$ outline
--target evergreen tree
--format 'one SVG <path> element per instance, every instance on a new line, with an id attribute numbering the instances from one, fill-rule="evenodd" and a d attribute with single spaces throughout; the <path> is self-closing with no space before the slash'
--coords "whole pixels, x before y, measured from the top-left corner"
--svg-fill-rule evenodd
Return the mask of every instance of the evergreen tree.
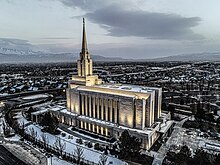
<path id="1" fill-rule="evenodd" d="M 212 163 L 215 165 L 219 165 L 220 163 L 220 154 L 216 155 L 215 161 Z"/>
<path id="2" fill-rule="evenodd" d="M 129 130 L 126 130 L 120 135 L 122 136 L 118 139 L 120 140 L 119 145 L 119 158 L 131 160 L 134 157 L 138 157 L 140 154 L 140 150 L 141 142 L 136 137 L 132 136 L 131 137 L 128 131 Z"/>
<path id="3" fill-rule="evenodd" d="M 41 125 L 43 125 L 45 130 L 51 133 L 55 133 L 57 128 L 59 124 L 59 122 L 57 118 L 58 117 L 56 117 L 52 115 L 48 112 L 49 113 L 46 113 L 43 117 L 41 121 Z"/>
<path id="4" fill-rule="evenodd" d="M 30 121 L 31 117 L 31 113 L 35 111 L 36 110 L 32 107 L 30 107 L 27 111 L 27 119 L 29 119 Z"/>
<path id="5" fill-rule="evenodd" d="M 212 159 L 210 154 L 209 154 L 203 150 L 202 149 L 198 149 L 195 153 L 195 154 L 191 162 L 192 163 L 198 165 L 211 165 L 212 163 L 211 164 L 211 159 Z"/>
<path id="6" fill-rule="evenodd" d="M 177 153 L 174 157 L 174 164 L 179 165 L 183 164 L 187 164 L 187 160 L 188 162 L 191 158 L 191 154 L 192 154 L 189 148 L 185 145 L 184 147 L 183 145 L 180 151 L 180 152 Z"/>
<path id="7" fill-rule="evenodd" d="M 171 114 L 171 120 L 172 118 L 173 120 L 174 116 L 175 107 L 171 105 L 168 106 L 168 110 Z"/>

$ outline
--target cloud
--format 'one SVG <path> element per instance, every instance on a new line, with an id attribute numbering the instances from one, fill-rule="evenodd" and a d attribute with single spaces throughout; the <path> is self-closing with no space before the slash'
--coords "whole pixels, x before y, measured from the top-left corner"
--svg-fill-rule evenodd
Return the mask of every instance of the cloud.
<path id="1" fill-rule="evenodd" d="M 110 3 L 104 0 L 58 0 L 66 6 L 74 8 L 79 8 L 87 11 L 91 11 L 101 7 L 105 6 L 109 4 Z"/>
<path id="2" fill-rule="evenodd" d="M 93 12 L 89 12 L 84 16 L 94 23 L 98 24 L 102 27 L 108 31 L 108 35 L 118 37 L 129 36 L 144 37 L 152 39 L 177 39 L 175 40 L 182 39 L 186 40 L 197 39 L 201 39 L 202 36 L 193 32 L 190 28 L 197 26 L 201 20 L 199 17 L 192 17 L 186 18 L 179 15 L 174 14 L 154 13 L 145 11 L 141 11 L 127 10 L 120 6 L 112 5 L 107 7 L 96 10 Z"/>
<path id="3" fill-rule="evenodd" d="M 201 19 L 198 17 L 183 17 L 179 15 L 175 14 L 160 13 L 156 13 L 140 10 L 135 10 L 131 5 L 136 3 L 132 1 L 117 1 L 89 0 L 59 0 L 65 5 L 69 7 L 75 8 L 79 8 L 86 12 L 84 16 L 90 21 L 101 26 L 102 28 L 107 29 L 108 35 L 118 37 L 131 36 L 148 38 L 149 39 L 188 40 L 201 39 L 204 37 L 196 33 L 191 29 L 200 23 Z M 75 18 L 80 18 L 78 17 L 72 17 Z"/>
<path id="4" fill-rule="evenodd" d="M 61 40 L 72 39 L 74 38 L 68 37 L 46 37 L 41 39 L 52 40 Z"/>
<path id="5" fill-rule="evenodd" d="M 28 42 L 30 41 L 26 40 L 11 38 L 0 38 L 0 47 L 10 48 L 21 49 L 28 49 L 32 47 L 33 45 Z"/>

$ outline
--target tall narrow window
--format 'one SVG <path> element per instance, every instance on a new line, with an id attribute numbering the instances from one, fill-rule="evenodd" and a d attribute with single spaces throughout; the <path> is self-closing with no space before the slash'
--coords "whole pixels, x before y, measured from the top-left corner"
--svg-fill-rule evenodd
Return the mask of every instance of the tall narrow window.
<path id="1" fill-rule="evenodd" d="M 85 101 L 85 95 L 83 95 L 83 108 L 82 115 L 85 115 L 86 106 Z"/>
<path id="2" fill-rule="evenodd" d="M 119 107 L 120 109 L 119 105 L 119 101 L 117 101 L 117 123 L 119 123 Z"/>
<path id="3" fill-rule="evenodd" d="M 112 121 L 114 124 L 115 120 L 115 115 L 114 106 L 112 109 Z"/>
<path id="4" fill-rule="evenodd" d="M 104 99 L 103 102 L 103 120 L 106 120 L 106 99 Z"/>
<path id="5" fill-rule="evenodd" d="M 82 95 L 80 93 L 80 115 L 82 115 L 82 107 L 83 109 L 82 104 Z"/>
<path id="6" fill-rule="evenodd" d="M 101 119 L 101 118 L 102 114 L 101 116 L 102 112 L 102 99 L 100 97 L 99 102 L 99 119 Z"/>
<path id="7" fill-rule="evenodd" d="M 95 118 L 97 118 L 97 99 L 95 98 L 94 97 L 95 101 Z"/>

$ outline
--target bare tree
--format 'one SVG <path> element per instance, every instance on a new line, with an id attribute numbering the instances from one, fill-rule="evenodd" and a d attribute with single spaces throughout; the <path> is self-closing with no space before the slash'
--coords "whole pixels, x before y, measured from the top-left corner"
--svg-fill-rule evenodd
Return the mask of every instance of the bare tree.
<path id="1" fill-rule="evenodd" d="M 99 157 L 100 159 L 98 163 L 100 165 L 107 165 L 107 161 L 108 157 L 104 154 L 104 151 Z"/>
<path id="2" fill-rule="evenodd" d="M 84 151 L 80 145 L 78 145 L 77 145 L 75 150 L 74 148 L 74 154 L 77 158 L 77 164 L 80 164 L 80 162 L 84 157 Z"/>
<path id="3" fill-rule="evenodd" d="M 41 137 L 43 143 L 43 147 L 46 148 L 47 148 L 47 146 L 49 142 L 49 140 L 45 133 L 43 133 L 42 132 Z"/>
<path id="4" fill-rule="evenodd" d="M 32 140 L 35 141 L 36 141 L 37 137 L 37 131 L 35 131 L 33 127 L 31 128 L 29 128 L 29 132 Z"/>
<path id="5" fill-rule="evenodd" d="M 11 131 L 9 126 L 4 122 L 3 123 L 3 132 L 6 137 L 10 134 Z"/>
<path id="6" fill-rule="evenodd" d="M 22 136 L 24 135 L 25 131 L 25 127 L 24 120 L 23 122 L 19 122 L 19 129 Z"/>
<path id="7" fill-rule="evenodd" d="M 20 125 L 19 126 L 20 123 L 16 120 L 12 120 L 12 127 L 16 132 L 18 130 Z"/>
<path id="8" fill-rule="evenodd" d="M 61 141 L 61 139 L 57 137 L 56 136 L 56 140 L 54 145 L 55 149 L 59 152 L 60 156 L 62 156 L 64 151 L 66 147 L 66 143 Z"/>

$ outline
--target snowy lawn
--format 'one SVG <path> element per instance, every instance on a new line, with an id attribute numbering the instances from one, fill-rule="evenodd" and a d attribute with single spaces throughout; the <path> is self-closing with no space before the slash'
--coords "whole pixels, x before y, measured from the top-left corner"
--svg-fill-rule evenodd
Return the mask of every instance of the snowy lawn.
<path id="1" fill-rule="evenodd" d="M 48 158 L 48 165 L 69 165 L 73 165 L 73 164 L 60 159 L 56 157 L 52 157 L 52 164 L 51 163 L 51 158 Z"/>
<path id="2" fill-rule="evenodd" d="M 62 137 L 61 135 L 56 136 L 45 132 L 44 134 L 48 137 L 49 141 L 49 145 L 54 145 L 56 141 L 56 138 L 59 137 L 63 140 L 60 141 L 67 143 L 66 144 L 65 152 L 72 154 L 73 154 L 75 149 L 76 149 L 76 145 L 78 145 L 77 143 L 73 142 L 75 139 L 72 140 L 72 142 L 70 142 L 70 139 L 67 138 L 67 135 L 66 137 Z M 84 158 L 87 160 L 92 161 L 96 163 L 100 162 L 99 161 L 99 157 L 101 153 L 101 152 L 95 150 L 91 148 L 88 148 L 82 145 L 81 146 L 84 150 Z M 42 140 L 41 134 L 42 136 L 43 132 L 41 130 L 41 128 L 35 125 L 32 124 L 26 127 L 26 131 L 28 134 L 30 129 L 31 131 L 32 127 L 37 133 L 37 138 L 40 140 Z M 108 156 L 108 163 L 111 162 L 115 165 L 122 165 L 126 163 L 118 159 L 111 156 Z"/>
<path id="3" fill-rule="evenodd" d="M 23 116 L 21 112 L 17 112 L 16 114 L 15 112 L 16 116 L 14 116 L 14 119 L 17 119 L 18 122 L 25 125 L 31 122 L 29 121 L 25 118 Z"/>

